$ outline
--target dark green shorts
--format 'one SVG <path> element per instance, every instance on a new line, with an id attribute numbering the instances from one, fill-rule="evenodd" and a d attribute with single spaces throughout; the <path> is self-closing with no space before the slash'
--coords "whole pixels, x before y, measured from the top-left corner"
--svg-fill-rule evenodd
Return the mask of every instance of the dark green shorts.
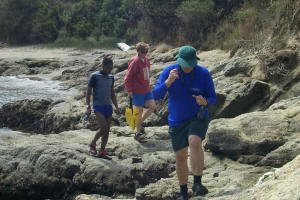
<path id="1" fill-rule="evenodd" d="M 169 127 L 169 133 L 171 137 L 172 145 L 175 152 L 189 146 L 189 142 L 188 139 L 190 135 L 195 135 L 199 136 L 202 140 L 202 142 L 205 138 L 205 137 L 208 127 L 209 122 L 209 118 L 206 117 L 202 120 L 198 120 L 200 119 L 194 118 L 190 119 L 178 126 L 173 127 Z"/>

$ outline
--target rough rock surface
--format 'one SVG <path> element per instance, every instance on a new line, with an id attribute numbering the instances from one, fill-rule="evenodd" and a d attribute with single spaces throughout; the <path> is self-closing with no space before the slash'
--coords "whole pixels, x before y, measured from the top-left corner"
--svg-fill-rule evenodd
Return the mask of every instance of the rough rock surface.
<path id="1" fill-rule="evenodd" d="M 168 177 L 171 172 L 174 171 L 174 156 L 170 152 L 171 148 L 169 142 L 169 138 L 161 135 L 167 135 L 166 129 L 162 128 L 156 128 L 156 130 L 149 130 L 149 135 L 156 139 L 151 139 L 147 144 L 142 145 L 135 141 L 129 132 L 129 127 L 122 128 L 114 127 L 110 139 L 107 149 L 108 154 L 112 156 L 112 161 L 105 160 L 95 157 L 90 156 L 88 152 L 88 145 L 93 137 L 95 132 L 85 129 L 63 132 L 59 134 L 40 135 L 32 135 L 19 132 L 5 132 L 0 134 L 1 141 L 0 150 L 0 197 L 8 199 L 16 197 L 23 199 L 33 199 L 50 198 L 61 199 L 71 197 L 66 195 L 75 194 L 75 191 L 91 192 L 109 195 L 116 193 L 124 193 L 133 196 L 135 189 L 156 181 L 161 178 Z"/>
<path id="2" fill-rule="evenodd" d="M 76 88 L 81 92 L 76 95 L 54 101 L 41 99 L 25 100 L 4 105 L 0 110 L 0 127 L 8 127 L 25 132 L 0 131 L 0 199 L 78 199 L 94 200 L 103 199 L 172 200 L 178 196 L 179 190 L 175 169 L 175 161 L 169 138 L 167 125 L 168 107 L 168 96 L 157 102 L 159 108 L 145 121 L 148 143 L 142 145 L 133 140 L 133 135 L 126 123 L 124 114 L 117 115 L 113 113 L 113 125 L 106 152 L 114 159 L 110 161 L 104 160 L 88 155 L 88 145 L 98 127 L 93 114 L 87 124 L 82 118 L 85 112 L 85 94 L 87 78 L 90 73 L 99 70 L 101 61 L 106 55 L 114 59 L 115 88 L 122 113 L 128 105 L 128 96 L 124 88 L 123 81 L 128 61 L 136 54 L 134 50 L 124 52 L 117 50 L 94 50 L 89 52 L 69 50 L 42 50 L 18 48 L 12 50 L 4 48 L 0 53 L 0 76 L 20 75 L 37 80 L 59 80 L 70 88 Z M 206 149 L 203 182 L 211 192 L 204 197 L 195 197 L 190 189 L 192 185 L 192 176 L 189 177 L 189 193 L 192 199 L 298 199 L 299 160 L 300 146 L 299 135 L 300 131 L 299 82 L 300 69 L 297 56 L 297 45 L 293 50 L 285 49 L 266 56 L 263 62 L 253 55 L 238 54 L 229 59 L 229 53 L 219 50 L 198 53 L 201 65 L 208 68 L 213 77 L 218 97 L 217 104 L 210 108 L 212 120 L 204 144 Z M 172 63 L 179 48 L 166 47 L 149 52 L 151 67 L 151 86 L 153 87 L 163 68 Z M 265 173 L 275 175 L 263 180 Z"/>
<path id="3" fill-rule="evenodd" d="M 290 161 L 292 159 L 299 153 L 299 143 L 297 138 L 299 137 L 300 127 L 298 122 L 300 115 L 300 101 L 290 105 L 286 110 L 280 110 L 259 112 L 255 112 L 244 114 L 232 119 L 225 119 L 223 118 L 212 121 L 209 128 L 207 140 L 205 147 L 213 152 L 224 154 L 234 159 L 239 159 L 240 162 L 254 164 L 263 159 L 259 164 L 261 165 L 264 163 L 276 167 L 281 166 L 287 162 L 283 158 L 278 161 L 273 158 L 274 163 L 271 162 L 273 156 L 277 155 L 277 157 L 280 155 Z M 284 156 L 292 147 L 296 153 L 292 153 L 288 156 Z"/>

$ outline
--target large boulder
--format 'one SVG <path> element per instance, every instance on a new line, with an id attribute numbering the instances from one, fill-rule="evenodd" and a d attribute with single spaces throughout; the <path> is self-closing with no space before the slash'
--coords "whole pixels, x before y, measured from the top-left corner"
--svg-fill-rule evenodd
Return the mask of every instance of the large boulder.
<path id="1" fill-rule="evenodd" d="M 208 152 L 205 152 L 205 167 L 204 174 L 202 180 L 203 184 L 207 186 L 209 193 L 205 196 L 205 199 L 209 199 L 220 196 L 225 198 L 233 194 L 238 193 L 250 187 L 254 186 L 257 182 L 260 176 L 268 170 L 261 167 L 254 167 L 250 165 L 242 164 L 233 161 L 227 158 L 219 158 Z M 169 178 L 163 178 L 156 182 L 148 184 L 146 187 L 140 188 L 137 189 L 135 195 L 137 200 L 172 200 L 176 199 L 179 195 L 179 188 L 178 179 L 175 173 L 173 173 L 173 176 Z M 193 199 L 203 199 L 204 197 L 200 197 L 194 196 L 191 189 L 193 184 L 193 177 L 191 172 L 188 180 L 189 196 Z"/>
<path id="2" fill-rule="evenodd" d="M 46 199 L 44 198 L 64 199 L 68 198 L 77 191 L 81 191 L 87 193 L 97 193 L 105 195 L 111 195 L 115 193 L 124 193 L 133 196 L 136 188 L 142 187 L 161 178 L 169 177 L 169 174 L 174 171 L 174 158 L 168 137 L 163 137 L 167 133 L 165 129 L 147 130 L 150 136 L 157 138 L 164 138 L 155 140 L 150 139 L 148 143 L 143 145 L 134 140 L 132 135 L 129 135 L 129 127 L 123 128 L 115 127 L 111 135 L 106 150 L 114 159 L 110 161 L 90 156 L 88 152 L 88 145 L 96 132 L 84 129 L 77 131 L 69 131 L 58 134 L 40 135 L 33 135 L 17 132 L 1 132 L 0 136 L 1 140 L 0 151 L 0 197 L 11 199 Z"/>
<path id="3" fill-rule="evenodd" d="M 42 100 L 36 99 L 38 100 L 22 100 L 16 103 L 12 103 L 4 105 L 0 109 L 0 127 L 9 127 L 20 130 L 31 131 L 42 132 L 42 120 L 49 107 L 49 106 L 52 102 L 52 100 L 46 100 L 40 99 Z"/>
<path id="4" fill-rule="evenodd" d="M 241 78 L 240 80 L 235 78 L 225 79 L 219 78 L 214 79 L 216 90 L 218 97 L 216 105 L 215 106 L 219 109 L 215 109 L 212 113 L 213 118 L 231 118 L 250 111 L 255 107 L 259 107 L 257 104 L 262 102 L 268 95 L 270 91 L 269 85 L 266 83 L 261 81 L 245 79 Z"/>
<path id="5" fill-rule="evenodd" d="M 300 154 L 300 138 L 298 137 L 299 138 L 292 139 L 273 151 L 272 151 L 269 153 L 262 159 L 256 164 L 259 166 L 267 166 L 280 167 L 292 160 L 298 155 Z M 295 135 L 299 135 L 300 133 L 296 133 Z"/>
<path id="6" fill-rule="evenodd" d="M 212 121 L 208 130 L 205 147 L 213 152 L 226 155 L 234 159 L 239 159 L 240 162 L 251 163 L 251 164 L 259 162 L 260 165 L 265 164 L 278 167 L 294 158 L 297 154 L 291 154 L 287 157 L 283 156 L 287 153 L 281 153 L 279 154 L 286 159 L 276 162 L 268 162 L 265 160 L 270 160 L 274 155 L 292 148 L 297 146 L 297 140 L 293 140 L 300 130 L 300 126 L 297 123 L 300 117 L 300 105 L 298 101 L 283 110 L 280 109 L 276 110 L 269 110 L 262 112 L 255 112 L 244 114 L 232 119 L 225 119 L 223 118 Z M 270 155 L 260 162 L 259 161 L 268 154 Z M 291 144 L 287 144 L 282 147 L 288 140 Z M 281 146 L 282 150 L 278 149 Z"/>
<path id="7" fill-rule="evenodd" d="M 275 172 L 271 177 L 263 176 L 263 182 L 252 187 L 246 190 L 241 193 L 232 195 L 230 197 L 231 200 L 237 200 L 244 199 L 244 200 L 261 199 L 288 200 L 295 199 L 295 200 L 300 198 L 300 194 L 299 190 L 300 186 L 300 167 L 299 169 L 300 161 L 300 154 L 298 156 Z M 210 198 L 213 200 L 224 200 L 224 197 L 220 197 L 218 198 Z"/>
<path id="8" fill-rule="evenodd" d="M 124 52 L 112 50 L 98 50 L 91 53 L 85 52 L 72 53 L 66 58 L 61 58 L 47 63 L 48 58 L 41 58 L 41 62 L 34 59 L 0 59 L 0 75 L 11 75 L 26 74 L 32 77 L 60 80 L 69 86 L 79 88 L 81 93 L 76 96 L 55 101 L 47 100 L 26 100 L 4 105 L 0 111 L 0 125 L 31 132 L 31 134 L 16 132 L 0 132 L 0 199 L 71 199 L 74 194 L 81 194 L 77 199 L 162 199 L 175 199 L 180 192 L 175 171 L 175 161 L 168 132 L 167 123 L 168 109 L 167 105 L 168 97 L 158 102 L 158 109 L 144 123 L 146 131 L 149 142 L 142 145 L 133 139 L 133 133 L 127 125 L 124 114 L 125 109 L 128 105 L 128 96 L 124 88 L 124 78 L 129 60 L 135 55 L 137 51 Z M 211 108 L 212 119 L 205 143 L 206 149 L 212 152 L 205 152 L 205 167 L 203 181 L 210 191 L 205 197 L 195 197 L 191 199 L 250 199 L 254 194 L 257 199 L 266 199 L 281 195 L 282 191 L 277 192 L 276 187 L 288 188 L 284 198 L 289 199 L 297 198 L 292 191 L 300 186 L 290 178 L 297 177 L 297 166 L 299 150 L 299 97 L 272 104 L 276 101 L 297 95 L 299 91 L 298 79 L 300 71 L 295 63 L 296 54 L 291 51 L 278 52 L 268 60 L 270 71 L 281 66 L 288 67 L 289 71 L 280 82 L 275 82 L 276 78 L 268 79 L 267 67 L 254 56 L 238 56 L 228 59 L 228 52 L 214 51 L 197 53 L 201 59 L 199 63 L 210 70 L 213 77 L 218 95 L 217 104 Z M 94 136 L 97 125 L 95 118 L 92 114 L 88 123 L 82 119 L 85 112 L 85 93 L 89 74 L 100 69 L 100 63 L 106 55 L 114 60 L 115 87 L 122 114 L 113 114 L 113 125 L 106 150 L 113 160 L 107 161 L 88 155 L 88 145 Z M 167 49 L 149 52 L 151 63 L 151 87 L 153 87 L 162 70 L 168 65 L 174 63 L 173 59 L 178 49 Z M 268 173 L 277 175 L 271 181 L 260 184 L 262 178 L 265 173 L 271 171 L 273 167 L 281 167 L 282 174 Z M 188 187 L 191 196 L 192 176 L 190 172 Z M 257 192 L 257 188 L 262 189 L 263 193 Z M 286 186 L 289 180 L 293 185 Z M 276 180 L 278 174 L 280 183 Z M 44 134 L 36 135 L 32 132 Z"/>

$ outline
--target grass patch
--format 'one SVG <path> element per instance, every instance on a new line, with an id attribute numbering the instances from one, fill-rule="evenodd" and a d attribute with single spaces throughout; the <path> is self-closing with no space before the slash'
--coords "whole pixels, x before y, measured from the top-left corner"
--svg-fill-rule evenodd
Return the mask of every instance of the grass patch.
<path id="1" fill-rule="evenodd" d="M 41 47 L 50 48 L 72 48 L 81 50 L 100 49 L 110 49 L 117 48 L 116 42 L 117 43 L 122 41 L 122 40 L 118 38 L 112 37 L 106 37 L 102 36 L 97 40 L 94 38 L 90 37 L 84 40 L 83 39 L 75 38 L 59 38 L 55 41 L 53 43 L 49 43 L 41 45 Z"/>

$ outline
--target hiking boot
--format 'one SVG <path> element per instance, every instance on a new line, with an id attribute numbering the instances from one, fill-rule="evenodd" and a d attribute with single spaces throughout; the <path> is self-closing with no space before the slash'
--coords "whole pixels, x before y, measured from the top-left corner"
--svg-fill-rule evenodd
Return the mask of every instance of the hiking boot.
<path id="1" fill-rule="evenodd" d="M 89 146 L 90 150 L 89 148 L 89 153 L 94 156 L 98 155 L 97 154 L 96 145 L 90 144 Z"/>
<path id="2" fill-rule="evenodd" d="M 195 192 L 196 196 L 200 195 L 204 195 L 208 193 L 208 189 L 200 183 L 196 183 L 198 184 L 194 184 L 194 186 L 192 188 L 193 192 Z"/>
<path id="3" fill-rule="evenodd" d="M 175 200 L 188 200 L 188 197 L 184 197 L 182 194 L 180 197 Z"/>
<path id="4" fill-rule="evenodd" d="M 109 160 L 112 160 L 112 158 L 107 155 L 104 151 L 100 152 L 99 151 L 98 157 L 101 158 Z"/>

